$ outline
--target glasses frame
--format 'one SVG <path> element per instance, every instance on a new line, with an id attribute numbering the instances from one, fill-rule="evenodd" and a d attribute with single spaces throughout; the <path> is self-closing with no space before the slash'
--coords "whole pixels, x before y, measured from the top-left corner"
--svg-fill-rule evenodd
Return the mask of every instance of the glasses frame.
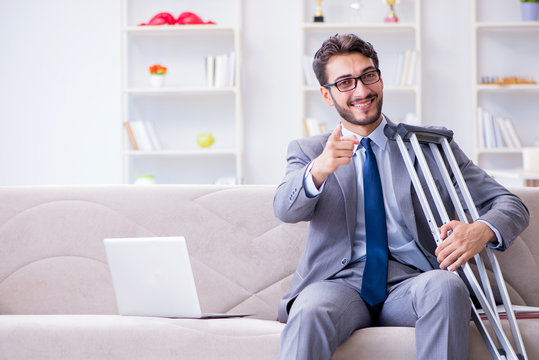
<path id="1" fill-rule="evenodd" d="M 380 81 L 381 79 L 381 73 L 380 69 L 374 69 L 376 70 L 371 70 L 364 73 L 356 77 L 352 77 L 343 79 L 341 79 L 333 83 L 329 83 L 322 86 L 326 87 L 330 87 L 334 86 L 339 92 L 346 92 L 351 91 L 356 89 L 357 87 L 358 79 L 365 86 L 374 84 Z M 340 82 L 345 80 L 354 80 L 354 85 L 351 89 L 345 90 L 340 90 L 338 86 L 336 85 Z M 374 72 L 378 73 L 378 78 L 375 82 L 365 83 L 365 81 L 361 78 L 367 75 L 373 73 Z"/>

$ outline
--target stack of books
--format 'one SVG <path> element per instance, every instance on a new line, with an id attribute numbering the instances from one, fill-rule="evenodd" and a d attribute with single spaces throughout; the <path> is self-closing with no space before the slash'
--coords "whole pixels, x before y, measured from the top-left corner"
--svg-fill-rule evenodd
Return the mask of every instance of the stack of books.
<path id="1" fill-rule="evenodd" d="M 155 131 L 153 125 L 150 121 L 144 121 L 139 120 L 126 122 L 124 124 L 128 137 L 130 143 L 133 150 L 148 151 L 154 151 L 161 150 L 161 146 Z"/>
<path id="2" fill-rule="evenodd" d="M 521 148 L 522 146 L 520 139 L 515 129 L 513 122 L 510 118 L 504 118 L 499 116 L 495 116 L 478 106 L 477 110 L 478 138 L 480 148 L 490 149 L 497 148 Z"/>
<path id="3" fill-rule="evenodd" d="M 212 88 L 220 88 L 233 87 L 235 83 L 235 52 L 230 52 L 232 53 L 217 55 L 208 55 L 205 60 L 206 82 L 207 87 Z"/>
<path id="4" fill-rule="evenodd" d="M 401 87 L 414 86 L 416 82 L 418 66 L 418 51 L 414 50 L 407 50 L 403 53 L 400 53 L 397 59 L 397 63 L 395 75 L 394 84 Z"/>

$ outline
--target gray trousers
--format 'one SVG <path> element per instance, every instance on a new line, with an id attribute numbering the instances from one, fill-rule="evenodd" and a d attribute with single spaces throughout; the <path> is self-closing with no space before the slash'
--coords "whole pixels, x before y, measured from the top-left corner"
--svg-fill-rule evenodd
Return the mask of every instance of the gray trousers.
<path id="1" fill-rule="evenodd" d="M 394 261 L 390 260 L 388 267 L 388 296 L 380 311 L 374 312 L 368 308 L 359 295 L 364 263 L 351 264 L 331 279 L 311 284 L 302 291 L 291 307 L 288 321 L 282 333 L 279 359 L 284 360 L 302 359 L 309 360 L 321 359 L 329 360 L 339 345 L 345 342 L 355 330 L 371 326 L 402 326 L 415 327 L 416 337 L 416 358 L 421 360 L 430 359 L 466 359 L 468 355 L 469 327 L 471 307 L 468 289 L 464 283 L 455 273 L 435 269 L 424 273 Z"/>

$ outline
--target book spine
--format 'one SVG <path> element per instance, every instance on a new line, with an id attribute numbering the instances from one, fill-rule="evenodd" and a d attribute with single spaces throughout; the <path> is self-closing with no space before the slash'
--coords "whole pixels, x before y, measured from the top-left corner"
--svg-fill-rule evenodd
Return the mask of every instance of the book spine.
<path id="1" fill-rule="evenodd" d="M 130 123 L 135 138 L 138 144 L 139 150 L 145 151 L 149 151 L 153 150 L 153 146 L 146 127 L 145 123 L 142 121 L 133 121 Z"/>
<path id="2" fill-rule="evenodd" d="M 157 150 L 161 150 L 161 146 L 152 122 L 146 119 L 145 123 L 147 131 L 153 147 L 153 149 Z"/>
<path id="3" fill-rule="evenodd" d="M 128 137 L 129 140 L 133 150 L 137 150 L 139 149 L 134 135 L 131 127 L 129 123 L 130 122 L 124 122 L 124 126 L 126 130 Z"/>
<path id="4" fill-rule="evenodd" d="M 205 60 L 206 60 L 205 66 L 206 72 L 206 84 L 208 88 L 212 88 L 215 87 L 215 57 L 211 55 L 207 55 Z"/>

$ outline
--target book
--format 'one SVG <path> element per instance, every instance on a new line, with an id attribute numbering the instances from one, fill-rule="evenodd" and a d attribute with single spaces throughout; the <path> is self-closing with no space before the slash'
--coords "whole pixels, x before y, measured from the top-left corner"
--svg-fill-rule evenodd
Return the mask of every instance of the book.
<path id="1" fill-rule="evenodd" d="M 145 122 L 141 121 L 131 121 L 130 123 L 133 134 L 137 144 L 139 150 L 144 151 L 150 151 L 154 150 L 152 142 L 146 126 Z"/>
<path id="2" fill-rule="evenodd" d="M 478 106 L 477 111 L 478 133 L 478 143 L 480 148 L 520 148 L 522 147 L 520 139 L 517 133 L 512 120 L 508 118 L 504 118 L 500 116 L 495 116 Z"/>
<path id="3" fill-rule="evenodd" d="M 516 146 L 515 146 L 509 133 L 509 128 L 508 130 L 507 125 L 504 118 L 500 117 L 496 117 L 497 128 L 498 128 L 501 134 L 501 136 L 503 140 L 504 147 L 513 148 L 518 147 Z"/>
<path id="4" fill-rule="evenodd" d="M 404 58 L 404 54 L 403 53 L 399 53 L 397 60 L 396 68 L 395 69 L 395 73 L 394 84 L 398 86 L 400 83 L 402 75 L 402 70 Z"/>
<path id="5" fill-rule="evenodd" d="M 512 142 L 516 148 L 518 148 L 522 147 L 522 145 L 519 137 L 517 133 L 512 120 L 508 118 L 507 117 L 504 121 L 506 125 L 506 130 L 508 131 L 510 138 L 511 136 Z"/>
<path id="6" fill-rule="evenodd" d="M 317 135 L 321 133 L 320 125 L 317 119 L 315 118 L 307 118 L 305 119 L 304 120 L 304 127 L 306 135 L 306 136 L 310 136 Z"/>
<path id="7" fill-rule="evenodd" d="M 491 117 L 492 126 L 494 131 L 495 141 L 495 147 L 500 148 L 504 147 L 505 145 L 503 139 L 502 131 L 501 130 L 498 121 L 497 123 L 497 118 L 494 117 L 494 115 L 490 115 Z"/>
<path id="8" fill-rule="evenodd" d="M 414 50 L 406 50 L 404 53 L 403 57 L 403 61 L 400 80 L 399 82 L 399 86 L 406 86 L 407 84 L 407 80 L 409 75 L 411 63 L 412 51 Z"/>
<path id="9" fill-rule="evenodd" d="M 303 58 L 303 68 L 304 72 L 305 84 L 308 86 L 318 86 L 319 84 L 313 69 L 312 66 L 313 56 L 304 55 Z"/>
<path id="10" fill-rule="evenodd" d="M 135 138 L 131 127 L 129 123 L 130 122 L 125 122 L 123 123 L 127 133 L 129 141 L 131 145 L 133 150 L 138 150 L 138 146 Z"/>
<path id="11" fill-rule="evenodd" d="M 415 84 L 417 64 L 418 53 L 414 50 L 411 50 L 410 53 L 410 58 L 409 58 L 407 78 L 405 80 L 405 85 L 408 86 L 412 86 Z"/>
<path id="12" fill-rule="evenodd" d="M 477 129 L 478 127 L 477 135 L 478 139 L 477 137 L 478 144 L 480 149 L 486 148 L 485 141 L 484 131 L 483 122 L 482 108 L 477 106 L 477 113 L 476 117 L 477 121 Z"/>
<path id="13" fill-rule="evenodd" d="M 483 124 L 485 143 L 485 147 L 488 148 L 495 148 L 496 146 L 496 140 L 494 128 L 494 124 L 493 124 L 491 115 L 488 112 L 484 111 L 482 113 L 483 120 Z"/>
<path id="14" fill-rule="evenodd" d="M 215 81 L 214 73 L 215 65 L 215 57 L 211 55 L 207 55 L 205 59 L 206 79 L 206 83 L 207 87 L 211 88 L 214 87 Z"/>
<path id="15" fill-rule="evenodd" d="M 223 55 L 219 55 L 215 57 L 214 76 L 214 82 L 213 87 L 217 88 L 221 88 L 225 86 L 224 80 L 225 78 L 226 68 L 225 60 L 226 62 L 226 60 Z"/>
<path id="16" fill-rule="evenodd" d="M 152 148 L 155 150 L 161 150 L 161 145 L 158 138 L 156 133 L 152 122 L 148 120 L 145 121 L 146 129 L 147 131 L 152 144 Z"/>
<path id="17" fill-rule="evenodd" d="M 327 126 L 326 123 L 320 123 L 319 125 L 320 133 L 323 133 L 321 134 L 328 132 Z"/>
<path id="18" fill-rule="evenodd" d="M 206 79 L 206 86 L 210 88 L 215 88 L 232 87 L 235 83 L 235 73 L 236 75 L 235 67 L 236 57 L 234 52 L 230 52 L 232 53 L 217 55 L 209 55 L 205 57 Z"/>

